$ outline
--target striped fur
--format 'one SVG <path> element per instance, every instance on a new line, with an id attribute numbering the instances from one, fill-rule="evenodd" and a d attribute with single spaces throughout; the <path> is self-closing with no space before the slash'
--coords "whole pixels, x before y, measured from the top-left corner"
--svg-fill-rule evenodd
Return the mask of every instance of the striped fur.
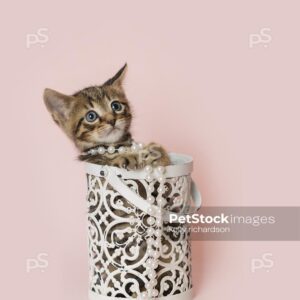
<path id="1" fill-rule="evenodd" d="M 110 79 L 106 81 L 103 85 L 87 87 L 69 96 L 47 88 L 44 93 L 44 101 L 55 122 L 59 125 L 80 151 L 85 151 L 88 149 L 101 145 L 127 145 L 131 143 L 130 127 L 132 119 L 132 115 L 130 105 L 124 91 L 122 84 L 126 72 L 127 66 L 125 65 Z M 99 155 L 91 157 L 80 156 L 80 160 L 86 160 L 101 164 L 116 165 L 121 167 L 134 168 L 138 168 L 146 164 L 150 164 L 154 163 L 154 155 L 152 162 L 150 154 L 147 161 L 142 161 L 136 157 L 129 156 L 123 155 Z M 157 145 L 162 153 L 160 161 L 156 159 L 155 163 L 165 165 L 169 163 L 168 157 L 165 151 L 161 147 Z M 91 122 L 87 118 L 88 112 L 92 112 L 97 115 L 97 119 Z M 112 108 L 112 103 L 116 101 L 120 104 L 121 109 L 117 111 Z M 151 153 L 150 149 L 153 145 L 149 149 L 149 153 Z"/>

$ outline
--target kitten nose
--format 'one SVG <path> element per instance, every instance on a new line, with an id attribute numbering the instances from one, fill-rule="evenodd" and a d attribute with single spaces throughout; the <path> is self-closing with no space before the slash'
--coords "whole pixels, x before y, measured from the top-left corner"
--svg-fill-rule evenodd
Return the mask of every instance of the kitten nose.
<path id="1" fill-rule="evenodd" d="M 106 123 L 112 125 L 110 126 L 114 126 L 116 121 L 114 120 L 116 119 L 108 119 L 107 118 Z"/>

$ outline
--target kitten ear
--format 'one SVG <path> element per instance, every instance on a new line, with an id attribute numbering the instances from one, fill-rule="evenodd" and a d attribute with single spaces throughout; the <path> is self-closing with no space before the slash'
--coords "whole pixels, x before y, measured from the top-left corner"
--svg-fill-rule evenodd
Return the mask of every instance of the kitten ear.
<path id="1" fill-rule="evenodd" d="M 74 104 L 74 99 L 72 96 L 68 96 L 51 89 L 46 89 L 44 90 L 44 94 L 43 96 L 45 104 L 48 110 L 51 114 L 55 122 L 61 125 L 61 123 L 65 122 L 69 119 L 70 113 L 73 108 Z"/>
<path id="2" fill-rule="evenodd" d="M 121 87 L 126 74 L 127 68 L 127 63 L 125 63 L 125 65 L 111 78 L 104 83 L 104 85 L 109 85 L 119 87 Z"/>

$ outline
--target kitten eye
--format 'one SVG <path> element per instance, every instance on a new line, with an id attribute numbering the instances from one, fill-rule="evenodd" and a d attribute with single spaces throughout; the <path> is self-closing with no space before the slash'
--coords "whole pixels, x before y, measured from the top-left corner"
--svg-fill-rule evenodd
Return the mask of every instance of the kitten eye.
<path id="1" fill-rule="evenodd" d="M 111 104 L 111 106 L 112 110 L 116 112 L 120 112 L 123 108 L 123 105 L 118 101 L 113 101 Z"/>
<path id="2" fill-rule="evenodd" d="M 88 122 L 94 122 L 98 117 L 97 113 L 94 111 L 89 111 L 86 115 L 85 117 Z"/>

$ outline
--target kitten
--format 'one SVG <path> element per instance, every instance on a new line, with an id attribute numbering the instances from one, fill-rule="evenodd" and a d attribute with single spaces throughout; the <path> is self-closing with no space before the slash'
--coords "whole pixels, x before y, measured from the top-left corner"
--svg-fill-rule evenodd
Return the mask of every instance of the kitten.
<path id="1" fill-rule="evenodd" d="M 117 152 L 110 154 L 109 153 L 101 154 L 97 153 L 92 155 L 90 150 L 102 146 L 106 148 L 113 146 L 117 149 L 123 146 L 130 146 L 133 141 L 130 132 L 130 127 L 132 119 L 132 115 L 130 105 L 124 91 L 123 82 L 127 67 L 126 63 L 114 76 L 101 85 L 97 86 L 91 86 L 83 89 L 70 96 L 58 92 L 51 89 L 45 89 L 44 94 L 44 101 L 48 110 L 55 121 L 75 144 L 79 151 L 81 151 L 80 160 L 103 165 L 115 166 L 128 169 L 140 169 L 147 165 L 164 166 L 171 164 L 167 152 L 160 145 L 153 143 L 146 145 L 142 151 L 134 152 L 129 152 L 121 154 Z"/>

